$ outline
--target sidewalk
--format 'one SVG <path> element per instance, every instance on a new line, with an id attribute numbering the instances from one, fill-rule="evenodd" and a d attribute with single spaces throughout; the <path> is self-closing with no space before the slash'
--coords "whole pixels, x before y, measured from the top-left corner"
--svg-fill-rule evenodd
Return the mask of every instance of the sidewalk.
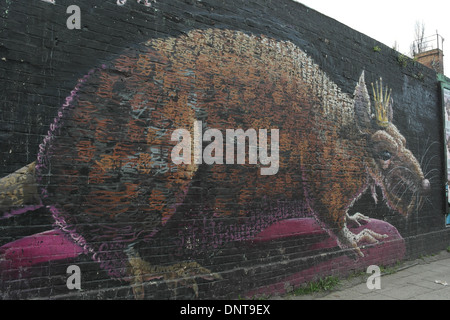
<path id="1" fill-rule="evenodd" d="M 302 296 L 289 296 L 281 298 L 284 300 L 450 300 L 450 253 L 444 251 L 438 254 L 413 261 L 409 261 L 402 264 L 396 268 L 394 273 L 381 276 L 381 290 L 369 290 L 367 286 L 366 282 L 370 275 L 369 273 L 355 278 L 341 281 L 340 285 L 332 291 Z M 449 283 L 447 286 L 435 282 Z"/>

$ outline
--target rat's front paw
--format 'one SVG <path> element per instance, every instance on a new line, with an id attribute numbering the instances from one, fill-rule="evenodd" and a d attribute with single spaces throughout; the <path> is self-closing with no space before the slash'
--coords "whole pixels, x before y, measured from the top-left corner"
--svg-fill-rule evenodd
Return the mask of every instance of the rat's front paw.
<path id="1" fill-rule="evenodd" d="M 369 222 L 370 218 L 361 214 L 362 213 L 356 213 L 355 215 L 351 216 L 348 213 L 347 216 L 347 221 L 349 221 L 353 222 L 359 226 L 360 228 L 361 224 L 360 221 Z"/>

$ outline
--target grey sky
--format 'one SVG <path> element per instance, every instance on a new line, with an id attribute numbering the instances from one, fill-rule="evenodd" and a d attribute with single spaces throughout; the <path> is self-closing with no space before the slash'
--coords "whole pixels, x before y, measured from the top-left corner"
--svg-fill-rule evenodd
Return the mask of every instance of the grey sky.
<path id="1" fill-rule="evenodd" d="M 435 35 L 437 31 L 445 39 L 444 44 L 444 53 L 445 57 L 444 66 L 447 74 L 450 69 L 450 2 L 441 0 L 428 0 L 424 1 L 412 0 L 381 0 L 373 1 L 351 0 L 295 0 L 336 20 L 383 43 L 392 48 L 397 41 L 398 49 L 401 53 L 410 55 L 410 46 L 414 39 L 414 33 L 416 21 L 423 22 L 425 26 L 425 36 Z"/>

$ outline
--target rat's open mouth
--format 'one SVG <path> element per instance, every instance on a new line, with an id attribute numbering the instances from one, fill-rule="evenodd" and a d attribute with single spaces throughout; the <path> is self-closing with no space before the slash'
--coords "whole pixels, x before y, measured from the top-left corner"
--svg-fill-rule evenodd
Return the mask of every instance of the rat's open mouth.
<path id="1" fill-rule="evenodd" d="M 423 198 L 420 193 L 420 187 L 419 189 L 412 179 L 408 179 L 408 177 L 403 175 L 391 175 L 389 178 L 384 180 L 384 188 L 382 187 L 384 195 L 390 208 L 399 211 L 402 215 L 407 216 L 415 210 L 418 210 L 423 204 Z"/>

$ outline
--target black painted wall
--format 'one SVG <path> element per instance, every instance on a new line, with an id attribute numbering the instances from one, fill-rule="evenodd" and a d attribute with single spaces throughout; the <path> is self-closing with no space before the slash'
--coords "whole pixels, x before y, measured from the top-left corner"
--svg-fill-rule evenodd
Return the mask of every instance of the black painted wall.
<path id="1" fill-rule="evenodd" d="M 35 161 L 41 144 L 60 108 L 79 80 L 91 69 L 106 64 L 125 50 L 150 39 L 176 37 L 195 29 L 231 29 L 291 42 L 307 53 L 344 93 L 352 96 L 359 77 L 364 69 L 368 85 L 380 77 L 392 88 L 394 104 L 394 123 L 406 139 L 408 147 L 430 174 L 433 189 L 420 212 L 406 221 L 382 202 L 375 204 L 370 194 L 364 194 L 351 210 L 389 223 L 395 226 L 406 241 L 407 257 L 414 257 L 447 248 L 449 236 L 444 224 L 445 184 L 441 100 L 436 74 L 428 69 L 370 38 L 294 1 L 286 0 L 225 1 L 213 0 L 157 0 L 148 7 L 131 0 L 121 7 L 113 0 L 56 0 L 55 4 L 38 0 L 28 3 L 6 0 L 0 4 L 0 93 L 0 177 L 4 177 Z M 85 298 L 133 298 L 131 287 L 111 278 L 85 254 L 77 258 L 39 265 L 38 275 L 22 281 L 4 277 L 0 292 L 4 298 L 56 297 Z M 253 261 L 241 270 L 242 257 L 249 254 L 233 248 L 220 252 L 212 263 L 219 265 L 225 260 L 236 259 L 234 271 L 220 270 L 227 276 L 221 285 L 211 285 L 205 280 L 200 280 L 200 289 L 209 288 L 206 292 L 200 293 L 200 298 L 235 298 L 240 294 L 260 289 L 265 293 L 272 293 L 271 285 L 294 273 L 297 266 L 267 268 L 266 263 L 258 265 L 266 252 L 274 252 L 283 247 L 303 249 L 304 242 L 292 239 L 287 242 L 272 242 L 253 252 Z M 54 228 L 54 220 L 46 207 L 0 220 L 0 246 Z M 68 291 L 65 285 L 66 269 L 69 264 L 83 265 L 83 293 Z M 67 7 L 74 4 L 81 8 L 81 30 L 70 30 L 66 27 Z M 146 299 L 171 298 L 173 293 L 160 282 L 146 290 Z M 175 297 L 194 298 L 189 288 L 178 292 Z M 247 280 L 248 274 L 255 275 L 264 268 L 263 276 Z M 315 261 L 306 259 L 305 266 L 314 265 Z M 342 272 L 338 270 L 327 270 L 332 274 Z"/>

